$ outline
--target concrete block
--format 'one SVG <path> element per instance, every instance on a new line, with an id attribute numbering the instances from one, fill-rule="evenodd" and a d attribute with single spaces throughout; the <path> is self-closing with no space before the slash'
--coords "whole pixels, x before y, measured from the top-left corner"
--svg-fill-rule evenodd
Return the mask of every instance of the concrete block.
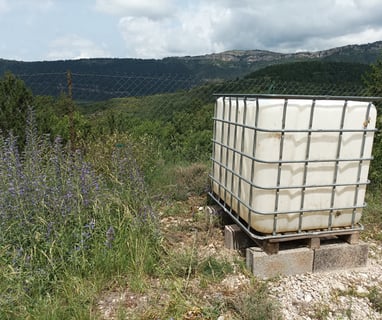
<path id="1" fill-rule="evenodd" d="M 246 249 L 246 262 L 247 266 L 255 276 L 263 278 L 269 278 L 281 275 L 291 275 L 312 272 L 313 267 L 314 251 L 308 248 L 299 248 L 284 250 L 280 250 L 277 254 L 269 255 L 262 251 L 261 248 L 256 247 L 252 247 Z"/>
<path id="2" fill-rule="evenodd" d="M 225 228 L 224 232 L 225 242 L 225 247 L 232 250 L 238 250 L 242 249 L 247 248 L 254 245 L 254 243 L 252 239 L 243 231 L 241 229 L 238 225 L 234 224 L 230 225 L 226 225 Z"/>
<path id="3" fill-rule="evenodd" d="M 355 244 L 341 243 L 334 243 L 336 244 L 321 245 L 321 247 L 315 250 L 313 268 L 313 272 L 330 271 L 332 270 L 357 268 L 366 266 L 367 262 L 368 254 L 368 245 L 364 243 Z"/>

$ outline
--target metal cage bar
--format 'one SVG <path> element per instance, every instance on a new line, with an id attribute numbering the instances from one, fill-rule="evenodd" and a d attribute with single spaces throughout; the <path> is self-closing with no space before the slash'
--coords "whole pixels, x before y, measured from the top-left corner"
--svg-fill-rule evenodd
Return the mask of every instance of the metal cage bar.
<path id="1" fill-rule="evenodd" d="M 316 99 L 313 99 L 310 113 L 309 122 L 308 128 L 309 130 L 307 134 L 307 141 L 305 157 L 303 179 L 301 191 L 301 198 L 300 209 L 303 210 L 304 206 L 305 197 L 306 189 L 305 185 L 307 184 L 307 176 L 309 160 L 310 149 L 312 133 L 310 130 L 312 129 L 313 123 L 315 104 Z M 298 230 L 298 232 L 301 232 L 302 228 L 303 212 L 300 212 Z"/>
<path id="2" fill-rule="evenodd" d="M 252 148 L 252 154 L 251 169 L 250 174 L 251 178 L 250 182 L 254 180 L 255 168 L 255 159 L 257 140 L 257 132 L 254 128 L 253 131 L 253 140 L 254 142 Z M 256 127 L 258 125 L 259 117 L 259 102 L 258 98 L 256 98 L 255 119 L 254 123 Z M 249 204 L 252 205 L 253 199 L 253 189 L 254 187 L 252 183 L 248 182 L 250 187 Z M 251 210 L 248 210 L 248 228 L 250 227 L 251 223 L 252 216 L 251 214 Z"/>
<path id="3" fill-rule="evenodd" d="M 245 97 L 248 99 L 256 99 L 260 98 L 275 99 L 307 99 L 314 100 L 312 99 L 321 100 L 347 100 L 358 101 L 373 102 L 382 101 L 382 97 L 374 96 L 341 96 L 319 95 L 304 95 L 270 94 L 253 94 L 231 93 L 214 93 L 213 96 L 216 97 L 241 97 L 241 98 Z"/>
<path id="4" fill-rule="evenodd" d="M 271 234 L 267 235 L 259 233 L 252 229 L 248 223 L 244 222 L 237 216 L 232 214 L 232 210 L 218 197 L 212 192 L 209 192 L 210 197 L 220 206 L 247 235 L 251 238 L 255 240 L 283 239 L 295 238 L 297 233 L 275 234 Z M 340 231 L 334 230 L 319 230 L 321 231 L 313 230 L 302 231 L 297 234 L 306 237 L 310 237 L 326 235 L 335 235 L 339 233 L 344 234 L 348 232 L 360 231 L 364 230 L 364 226 L 361 224 L 356 224 L 353 228 L 349 229 L 345 229 Z"/>
<path id="5" fill-rule="evenodd" d="M 250 159 L 260 163 L 274 164 L 285 163 L 301 163 L 303 164 L 308 161 L 306 159 L 296 160 L 281 160 L 269 161 L 251 156 L 236 150 L 236 152 Z M 373 157 L 362 158 L 356 157 L 358 158 L 345 158 L 337 159 L 339 158 L 325 159 L 319 159 L 321 160 L 313 159 L 309 159 L 308 162 L 310 163 L 314 163 L 321 162 L 319 163 L 328 162 L 349 162 L 358 161 L 373 160 Z M 212 142 L 215 144 L 220 145 L 229 150 L 233 151 L 235 150 L 231 147 L 218 141 L 213 139 Z M 369 131 L 376 132 L 376 130 L 375 130 L 371 130 Z"/>
<path id="6" fill-rule="evenodd" d="M 373 134 L 378 130 L 367 126 L 369 120 L 372 101 L 381 101 L 382 97 L 347 97 L 320 96 L 245 94 L 223 94 L 213 95 L 218 98 L 222 98 L 222 106 L 218 109 L 216 100 L 213 120 L 214 126 L 212 161 L 212 171 L 210 179 L 214 189 L 209 193 L 230 216 L 255 239 L 259 239 L 285 237 L 277 231 L 279 219 L 291 214 L 298 214 L 298 223 L 294 235 L 308 232 L 303 227 L 305 214 L 320 212 L 328 212 L 328 220 L 326 228 L 317 232 L 333 233 L 333 214 L 348 210 L 352 211 L 351 224 L 351 230 L 361 230 L 360 224 L 355 221 L 356 213 L 367 205 L 358 203 L 360 187 L 369 184 L 369 180 L 362 178 L 362 170 L 364 162 L 372 160 L 372 156 L 365 153 L 366 143 L 369 134 Z M 339 100 L 343 102 L 339 126 L 322 129 L 314 125 L 316 105 L 319 100 Z M 311 99 L 307 128 L 291 128 L 287 126 L 289 105 L 290 99 Z M 280 107 L 281 127 L 271 128 L 259 126 L 261 118 L 260 99 L 280 99 L 284 101 Z M 313 135 L 337 135 L 337 145 L 335 155 L 316 159 L 311 154 Z M 364 121 L 365 125 L 361 128 L 350 128 L 345 126 L 348 103 L 350 101 L 369 102 L 365 115 Z M 278 159 L 266 159 L 258 155 L 258 143 L 263 135 L 275 133 L 279 136 Z M 308 177 L 311 165 L 322 164 L 329 165 L 333 163 L 333 177 L 331 182 L 319 183 L 308 183 Z M 288 158 L 284 151 L 286 147 L 286 138 L 292 137 L 294 133 L 305 136 L 305 151 L 301 158 Z M 361 150 L 357 156 L 343 156 L 341 151 L 344 134 L 362 134 Z M 327 205 L 317 208 L 310 208 L 306 201 L 306 193 L 310 190 L 325 190 L 331 188 L 330 199 Z M 274 204 L 273 210 L 259 210 L 253 207 L 256 201 L 254 197 L 260 190 L 274 192 Z M 263 185 L 255 182 L 256 169 L 259 165 L 276 169 L 276 183 Z M 252 220 L 257 218 L 253 215 L 270 216 L 273 220 L 273 228 L 271 233 L 259 235 L 257 231 L 252 229 Z M 299 206 L 290 210 L 280 207 L 281 194 L 293 189 L 299 193 Z M 346 182 L 338 180 L 340 166 L 344 167 L 345 163 L 358 163 L 357 174 L 355 181 Z M 286 183 L 283 179 L 284 166 L 292 165 L 298 168 L 301 164 L 302 179 L 300 183 Z M 354 187 L 354 197 L 353 204 L 336 205 L 337 189 Z M 245 141 L 246 137 L 250 137 L 251 141 L 249 147 Z M 251 113 L 251 123 L 246 119 Z M 238 192 L 232 192 L 236 187 Z M 244 162 L 246 170 L 244 175 Z"/>
<path id="7" fill-rule="evenodd" d="M 358 167 L 357 178 L 357 182 L 355 191 L 354 196 L 354 205 L 356 205 L 358 197 L 359 192 L 361 175 L 362 171 L 362 165 L 364 160 L 362 159 L 364 155 L 365 149 L 366 140 L 367 136 L 367 132 L 363 132 L 362 139 L 361 147 L 359 164 Z M 370 111 L 372 104 L 370 101 L 366 110 L 365 119 L 365 120 L 363 124 L 365 129 L 368 125 L 370 120 Z M 351 225 L 353 226 L 355 221 L 356 209 L 354 209 L 353 208 Z"/>
<path id="8" fill-rule="evenodd" d="M 243 160 L 244 154 L 243 156 L 244 151 L 244 147 L 245 129 L 243 128 L 241 128 L 241 139 L 240 152 L 238 153 L 240 156 L 239 170 L 238 187 L 238 197 L 241 198 L 241 186 L 243 182 L 242 175 L 243 177 Z M 246 99 L 244 99 L 244 103 L 243 120 L 244 124 L 246 122 L 247 108 Z M 238 215 L 240 215 L 240 207 L 239 205 Z"/>
<path id="9" fill-rule="evenodd" d="M 337 148 L 335 166 L 333 177 L 333 183 L 331 195 L 331 199 L 330 206 L 332 207 L 334 206 L 335 196 L 336 196 L 338 172 L 339 168 L 339 163 L 338 159 L 340 159 L 341 149 L 343 136 L 343 132 L 342 131 L 344 127 L 346 111 L 348 102 L 345 100 L 342 110 L 339 135 L 337 142 Z M 335 210 L 330 210 L 329 213 L 328 229 L 330 230 L 332 228 L 333 212 Z"/>
<path id="10" fill-rule="evenodd" d="M 357 206 L 335 207 L 325 207 L 318 209 L 306 209 L 300 210 L 302 209 L 278 211 L 277 214 L 284 215 L 295 213 L 299 213 L 318 212 L 322 211 L 323 212 L 333 210 L 361 209 L 366 207 L 366 203 L 362 205 Z M 252 207 L 246 204 L 234 193 L 227 188 L 224 188 L 226 193 L 230 193 L 229 194 L 231 198 L 235 198 L 235 200 L 239 202 L 243 205 L 249 210 L 253 213 L 260 215 L 266 216 L 267 215 L 273 215 L 276 213 L 273 211 L 261 211 L 253 209 Z M 219 182 L 212 177 L 210 178 L 215 182 Z M 211 195 L 214 192 L 210 192 Z"/>

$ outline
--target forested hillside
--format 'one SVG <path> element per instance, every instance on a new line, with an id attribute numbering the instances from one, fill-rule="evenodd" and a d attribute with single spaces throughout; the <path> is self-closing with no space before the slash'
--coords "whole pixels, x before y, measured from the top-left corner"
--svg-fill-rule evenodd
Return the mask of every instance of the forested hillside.
<path id="1" fill-rule="evenodd" d="M 79 110 L 91 121 L 94 135 L 127 132 L 137 138 L 144 136 L 148 137 L 162 147 L 162 154 L 167 160 L 192 162 L 197 161 L 207 161 L 211 153 L 212 123 L 214 99 L 214 94 L 221 93 L 246 93 L 278 94 L 356 96 L 369 94 L 366 86 L 362 79 L 366 72 L 370 72 L 370 66 L 362 64 L 314 61 L 309 61 L 270 66 L 252 73 L 242 78 L 215 82 L 208 82 L 202 85 L 196 86 L 188 90 L 183 90 L 173 93 L 164 93 L 147 96 L 140 96 L 115 98 L 105 101 L 82 103 L 78 104 Z"/>
<path id="2" fill-rule="evenodd" d="M 69 69 L 73 75 L 73 97 L 77 100 L 102 100 L 118 97 L 150 95 L 160 93 L 173 92 L 183 89 L 187 90 L 191 88 L 207 82 L 239 79 L 253 72 L 269 66 L 287 64 L 284 68 L 264 71 L 273 75 L 272 70 L 283 72 L 282 78 L 286 81 L 298 80 L 304 77 L 311 81 L 316 78 L 320 81 L 326 80 L 331 81 L 331 77 L 325 79 L 321 77 L 330 73 L 340 79 L 335 73 L 339 71 L 343 77 L 350 77 L 349 81 L 356 81 L 357 74 L 366 71 L 367 65 L 376 61 L 382 49 L 382 41 L 369 44 L 347 46 L 316 52 L 280 53 L 258 50 L 240 51 L 236 50 L 200 56 L 188 57 L 170 57 L 159 60 L 149 59 L 87 59 L 60 61 L 23 62 L 19 61 L 0 60 L 0 75 L 8 71 L 18 76 L 30 87 L 35 95 L 46 95 L 57 96 L 66 89 L 66 73 Z M 324 64 L 320 65 L 327 70 L 318 70 L 318 65 L 300 65 L 299 70 L 295 70 L 296 64 L 292 69 L 288 64 L 301 61 L 348 62 L 348 65 Z M 313 75 L 308 68 L 316 68 Z M 294 78 L 298 75 L 299 79 Z"/>
<path id="3" fill-rule="evenodd" d="M 362 75 L 370 71 L 370 66 L 365 64 L 357 63 L 314 61 L 307 61 L 305 62 L 291 63 L 269 66 L 248 75 L 244 78 L 251 79 L 267 78 L 279 81 L 285 81 L 289 82 L 294 81 L 301 82 L 326 83 L 336 84 L 351 83 L 362 85 Z"/>

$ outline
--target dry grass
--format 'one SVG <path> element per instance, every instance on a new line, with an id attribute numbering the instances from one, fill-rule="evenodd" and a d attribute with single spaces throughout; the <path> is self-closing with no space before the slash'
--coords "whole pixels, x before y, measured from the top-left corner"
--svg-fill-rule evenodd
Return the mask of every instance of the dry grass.
<path id="1" fill-rule="evenodd" d="M 136 292 L 127 285 L 123 285 L 104 292 L 97 305 L 98 311 L 103 319 L 177 319 L 216 319 L 220 316 L 224 316 L 226 320 L 233 319 L 279 319 L 277 306 L 275 302 L 269 298 L 265 282 L 260 282 L 248 273 L 244 265 L 244 258 L 238 252 L 225 249 L 223 227 L 216 216 L 211 216 L 206 208 L 206 196 L 198 196 L 182 201 L 164 204 L 160 210 L 160 223 L 163 239 L 164 255 L 156 275 L 146 280 L 145 289 L 141 292 Z"/>

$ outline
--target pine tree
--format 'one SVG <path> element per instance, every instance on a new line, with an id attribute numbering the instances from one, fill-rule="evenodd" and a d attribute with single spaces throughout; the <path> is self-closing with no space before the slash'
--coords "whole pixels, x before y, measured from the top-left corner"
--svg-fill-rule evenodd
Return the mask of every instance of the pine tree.
<path id="1" fill-rule="evenodd" d="M 31 90 L 27 88 L 24 82 L 11 73 L 6 73 L 1 80 L 0 78 L 0 129 L 3 134 L 9 134 L 10 132 L 17 137 L 20 145 L 25 144 L 25 130 L 28 111 L 28 107 L 32 104 L 33 98 Z"/>

